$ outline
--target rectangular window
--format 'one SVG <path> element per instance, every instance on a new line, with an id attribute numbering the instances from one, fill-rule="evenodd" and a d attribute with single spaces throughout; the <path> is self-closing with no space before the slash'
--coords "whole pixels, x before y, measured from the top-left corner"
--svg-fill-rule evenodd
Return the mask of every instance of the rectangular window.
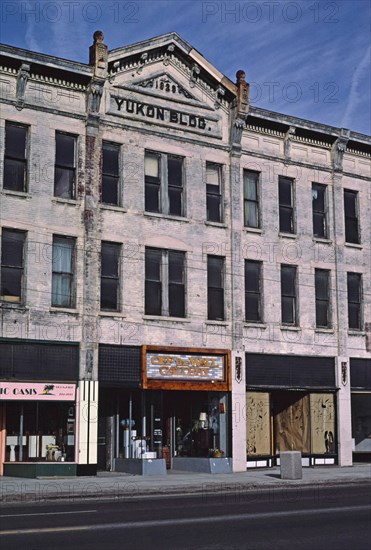
<path id="1" fill-rule="evenodd" d="M 330 307 L 330 271 L 321 269 L 315 269 L 315 289 L 316 311 L 316 327 L 324 327 L 328 328 L 331 326 Z"/>
<path id="2" fill-rule="evenodd" d="M 222 222 L 222 194 L 221 190 L 222 180 L 222 168 L 220 165 L 207 162 L 206 165 L 206 191 L 207 213 L 207 221 Z"/>
<path id="3" fill-rule="evenodd" d="M 327 216 L 326 212 L 327 210 L 327 199 L 326 192 L 327 194 L 327 189 L 326 185 L 316 183 L 312 183 L 312 206 L 313 228 L 313 234 L 315 237 L 328 238 L 327 225 Z"/>
<path id="4" fill-rule="evenodd" d="M 14 303 L 23 303 L 23 287 L 24 265 L 24 249 L 26 233 L 21 231 L 7 229 L 3 229 L 1 240 L 1 300 L 5 302 Z"/>
<path id="5" fill-rule="evenodd" d="M 179 216 L 183 216 L 183 159 L 172 155 L 149 152 L 145 152 L 145 210 L 148 212 L 154 212 Z"/>
<path id="6" fill-rule="evenodd" d="M 53 236 L 52 271 L 52 306 L 72 308 L 75 306 L 74 291 L 75 248 L 76 238 Z"/>
<path id="7" fill-rule="evenodd" d="M 72 135 L 56 132 L 56 146 L 55 167 L 54 196 L 70 199 L 75 199 L 76 157 L 76 137 Z"/>
<path id="8" fill-rule="evenodd" d="M 103 142 L 102 149 L 102 175 L 101 198 L 102 203 L 113 205 L 120 205 L 119 194 L 119 162 L 120 146 L 113 143 Z"/>
<path id="9" fill-rule="evenodd" d="M 24 192 L 27 190 L 27 128 L 28 127 L 8 122 L 5 123 L 5 142 L 4 165 L 4 172 L 3 189 Z"/>
<path id="10" fill-rule="evenodd" d="M 101 310 L 120 311 L 120 261 L 121 245 L 116 243 L 101 242 L 101 283 L 100 306 Z"/>
<path id="11" fill-rule="evenodd" d="M 244 227 L 260 228 L 260 219 L 259 196 L 259 183 L 260 173 L 248 170 L 244 170 Z"/>
<path id="12" fill-rule="evenodd" d="M 257 322 L 262 322 L 262 306 L 261 277 L 262 263 L 258 261 L 245 260 L 245 317 L 246 321 Z"/>
<path id="13" fill-rule="evenodd" d="M 279 227 L 281 232 L 290 233 L 295 233 L 294 216 L 294 199 L 293 180 L 287 177 L 279 176 Z"/>
<path id="14" fill-rule="evenodd" d="M 153 315 L 177 317 L 185 317 L 185 254 L 182 252 L 165 250 L 153 248 L 146 248 L 145 255 L 145 314 L 149 315 Z"/>
<path id="15" fill-rule="evenodd" d="M 358 192 L 348 190 L 344 190 L 344 202 L 345 224 L 345 241 L 349 243 L 360 244 L 359 226 L 358 213 Z"/>
<path id="16" fill-rule="evenodd" d="M 362 320 L 362 275 L 358 273 L 347 273 L 347 284 L 348 306 L 348 325 L 350 329 L 361 330 L 363 325 Z"/>
<path id="17" fill-rule="evenodd" d="M 297 270 L 296 266 L 281 265 L 281 306 L 282 324 L 287 325 L 297 325 Z"/>
<path id="18" fill-rule="evenodd" d="M 208 320 L 224 320 L 224 257 L 214 256 L 209 255 L 207 258 L 208 291 Z"/>

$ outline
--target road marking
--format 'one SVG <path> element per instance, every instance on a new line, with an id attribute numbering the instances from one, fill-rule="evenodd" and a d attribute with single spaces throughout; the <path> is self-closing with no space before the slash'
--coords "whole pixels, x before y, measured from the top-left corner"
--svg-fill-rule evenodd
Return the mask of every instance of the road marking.
<path id="1" fill-rule="evenodd" d="M 76 514 L 90 513 L 94 513 L 98 511 L 96 510 L 81 510 L 79 511 L 73 511 L 51 512 L 35 513 L 17 514 L 8 514 L 0 515 L 0 518 L 15 517 L 23 517 L 34 516 L 55 515 Z"/>
<path id="2" fill-rule="evenodd" d="M 38 529 L 21 529 L 4 531 L 0 532 L 1 536 L 10 535 L 41 534 L 49 533 L 68 532 L 94 530 L 121 529 L 127 529 L 151 527 L 162 527 L 178 525 L 183 525 L 199 523 L 213 523 L 223 521 L 235 521 L 261 519 L 276 517 L 308 515 L 311 514 L 326 514 L 337 512 L 343 512 L 370 510 L 371 505 L 362 505 L 358 506 L 338 507 L 323 509 L 311 509 L 271 512 L 253 513 L 249 513 L 233 515 L 219 515 L 211 517 L 201 517 L 190 518 L 159 520 L 122 523 L 112 523 L 74 526 L 42 528 Z"/>

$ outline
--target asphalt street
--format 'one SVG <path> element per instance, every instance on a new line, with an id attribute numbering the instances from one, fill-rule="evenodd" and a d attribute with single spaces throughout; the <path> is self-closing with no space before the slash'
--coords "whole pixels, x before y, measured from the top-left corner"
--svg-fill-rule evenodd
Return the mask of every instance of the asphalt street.
<path id="1" fill-rule="evenodd" d="M 371 537 L 371 498 L 370 485 L 366 483 L 341 487 L 312 487 L 282 488 L 278 491 L 250 491 L 234 493 L 218 493 L 172 497 L 138 497 L 129 501 L 115 500 L 64 501 L 34 504 L 5 504 L 0 507 L 0 549 L 4 550 L 16 548 L 66 550 L 82 549 L 165 550 L 191 549 L 198 550 L 234 550 L 287 549 L 292 547 L 296 550 L 313 549 L 322 550 L 368 550 Z"/>

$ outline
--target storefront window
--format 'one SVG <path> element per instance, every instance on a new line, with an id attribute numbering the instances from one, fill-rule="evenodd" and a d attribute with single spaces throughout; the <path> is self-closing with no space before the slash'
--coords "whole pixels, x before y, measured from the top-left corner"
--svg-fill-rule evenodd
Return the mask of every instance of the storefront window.
<path id="1" fill-rule="evenodd" d="M 352 393 L 352 434 L 354 439 L 355 449 L 354 447 L 355 452 L 362 452 L 371 453 L 371 393 L 365 393 L 361 394 Z"/>
<path id="2" fill-rule="evenodd" d="M 47 461 L 66 461 L 73 462 L 75 458 L 75 407 L 73 403 L 61 402 L 51 403 L 26 401 L 6 402 L 6 461 L 10 462 Z"/>
<path id="3" fill-rule="evenodd" d="M 248 392 L 246 398 L 246 415 L 247 455 L 250 456 L 258 455 L 262 456 L 271 454 L 270 420 L 270 406 L 269 393 L 255 392 Z"/>
<path id="4" fill-rule="evenodd" d="M 323 394 L 310 394 L 310 410 L 311 432 L 312 454 L 333 454 L 336 452 L 335 441 L 335 418 L 334 395 L 322 393 Z"/>

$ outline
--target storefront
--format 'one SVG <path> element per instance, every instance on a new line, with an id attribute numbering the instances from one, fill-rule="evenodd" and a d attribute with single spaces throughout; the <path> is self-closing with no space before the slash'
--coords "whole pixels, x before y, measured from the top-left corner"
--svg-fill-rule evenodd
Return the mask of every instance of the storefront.
<path id="1" fill-rule="evenodd" d="M 350 365 L 351 393 L 352 422 L 353 452 L 353 460 L 359 462 L 370 461 L 371 457 L 371 359 L 350 358 Z"/>
<path id="2" fill-rule="evenodd" d="M 76 475 L 77 451 L 77 405 L 78 393 L 76 380 L 78 369 L 78 346 L 27 343 L 1 342 L 0 349 L 2 357 L 0 364 L 1 374 L 8 377 L 0 380 L 0 452 L 2 474 L 19 477 L 31 477 L 55 475 Z M 64 360 L 70 360 L 69 364 L 63 367 Z M 66 379 L 62 378 L 63 369 Z"/>
<path id="3" fill-rule="evenodd" d="M 140 389 L 134 377 L 139 373 L 133 363 L 135 349 L 121 348 L 122 360 L 126 356 L 127 366 L 131 359 L 133 379 L 129 380 L 127 367 L 117 358 L 122 370 L 121 387 L 114 387 L 111 374 L 110 388 L 105 388 L 108 361 L 106 356 L 114 354 L 118 358 L 120 354 L 120 346 L 101 346 L 100 385 L 100 429 L 98 434 L 100 446 L 98 464 L 100 468 L 147 474 L 153 473 L 160 474 L 170 468 L 197 471 L 208 471 L 220 468 L 229 469 L 230 446 L 229 389 L 229 354 L 224 350 L 207 350 L 175 348 L 141 347 L 140 360 Z M 223 458 L 222 464 L 215 459 Z"/>
<path id="4" fill-rule="evenodd" d="M 333 357 L 322 357 L 284 356 L 257 354 L 246 354 L 246 381 L 247 385 L 246 408 L 247 467 L 268 466 L 278 465 L 280 452 L 293 450 L 302 452 L 303 465 L 334 464 L 337 460 L 337 442 L 335 365 Z"/>

